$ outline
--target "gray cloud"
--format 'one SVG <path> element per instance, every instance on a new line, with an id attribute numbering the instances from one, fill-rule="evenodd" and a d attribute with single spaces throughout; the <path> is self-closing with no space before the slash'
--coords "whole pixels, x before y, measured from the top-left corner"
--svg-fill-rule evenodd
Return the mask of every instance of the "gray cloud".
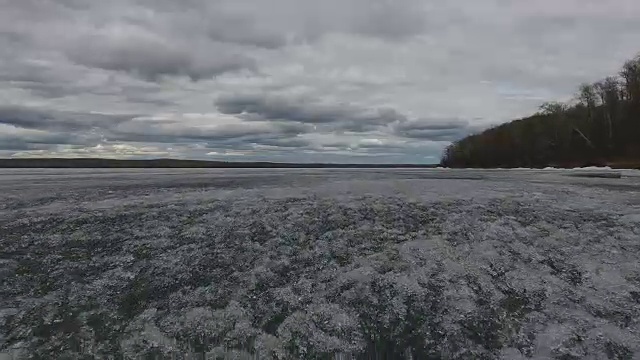
<path id="1" fill-rule="evenodd" d="M 90 132 L 83 133 L 73 132 L 53 131 L 33 129 L 28 129 L 0 123 L 0 150 L 34 150 L 39 151 L 43 150 L 54 149 L 61 145 L 90 146 L 100 141 L 100 135 Z"/>
<path id="2" fill-rule="evenodd" d="M 281 34 L 265 28 L 258 28 L 254 21 L 248 18 L 237 15 L 229 15 L 225 18 L 222 18 L 218 21 L 211 22 L 207 24 L 206 33 L 211 40 L 218 42 L 239 44 L 271 49 L 281 48 L 287 44 L 287 40 L 285 34 Z"/>
<path id="3" fill-rule="evenodd" d="M 434 130 L 418 130 L 416 129 L 403 132 L 402 135 L 408 137 L 416 139 L 420 139 L 434 141 L 455 141 L 461 139 L 469 133 L 458 129 Z"/>
<path id="4" fill-rule="evenodd" d="M 288 149 L 305 148 L 310 145 L 310 141 L 302 138 L 288 137 L 290 138 L 279 138 L 263 139 L 259 139 L 257 143 L 261 145 Z"/>
<path id="5" fill-rule="evenodd" d="M 221 0 L 213 2 L 196 0 L 175 4 L 169 4 L 163 1 L 141 1 L 145 6 L 169 14 L 179 29 L 195 29 L 204 30 L 213 40 L 269 48 L 278 48 L 286 45 L 288 40 L 309 42 L 317 40 L 326 34 L 337 33 L 351 33 L 396 40 L 420 34 L 426 25 L 424 2 L 416 0 L 400 0 L 391 2 L 386 0 L 329 0 L 320 2 L 291 0 L 274 0 L 269 2 Z M 187 17 L 175 17 L 176 13 L 188 14 Z M 194 12 L 202 16 L 192 16 Z"/>
<path id="6" fill-rule="evenodd" d="M 41 134 L 37 135 L 31 134 L 0 134 L 0 150 L 44 150 L 52 148 L 59 144 L 66 144 L 71 143 L 71 137 L 58 134 Z"/>
<path id="7" fill-rule="evenodd" d="M 188 48 L 177 46 L 152 37 L 138 36 L 129 33 L 124 36 L 109 37 L 105 35 L 96 35 L 88 37 L 75 44 L 68 52 L 70 59 L 82 65 L 117 71 L 126 71 L 150 80 L 158 80 L 161 76 L 170 75 L 179 75 L 186 76 L 194 80 L 209 78 L 224 73 L 246 69 L 255 70 L 255 64 L 253 60 L 242 55 L 233 53 L 228 49 L 222 47 L 211 49 L 211 53 L 199 54 Z"/>
<path id="8" fill-rule="evenodd" d="M 398 125 L 397 129 L 402 131 L 413 130 L 440 130 L 463 129 L 469 127 L 469 122 L 464 120 L 452 118 L 453 119 L 423 119 L 404 122 Z"/>
<path id="9" fill-rule="evenodd" d="M 304 132 L 309 128 L 302 125 L 294 126 L 270 122 L 265 122 L 258 124 L 254 123 L 250 124 L 243 122 L 210 126 L 195 126 L 176 121 L 149 121 L 142 119 L 135 119 L 119 124 L 110 129 L 115 140 L 169 142 L 192 141 L 201 141 L 214 142 L 240 138 L 246 141 L 253 138 L 259 138 L 275 136 L 293 136 Z"/>
<path id="10" fill-rule="evenodd" d="M 238 115 L 249 120 L 278 120 L 321 125 L 331 125 L 336 129 L 359 132 L 367 131 L 396 122 L 405 120 L 406 118 L 392 109 L 385 108 L 379 109 L 366 109 L 347 104 L 322 104 L 303 98 L 287 98 L 280 96 L 237 94 L 233 95 L 225 95 L 218 98 L 215 103 L 219 111 L 224 114 Z"/>
<path id="11" fill-rule="evenodd" d="M 404 122 L 398 124 L 393 128 L 397 135 L 409 138 L 436 141 L 455 141 L 469 134 L 471 130 L 468 121 L 457 119 L 423 119 Z"/>
<path id="12" fill-rule="evenodd" d="M 325 35 L 338 32 L 397 39 L 418 34 L 424 22 L 417 1 L 402 0 L 400 6 L 384 1 L 353 0 L 318 4 L 304 1 L 278 0 L 269 4 L 251 1 L 243 5 L 231 0 L 182 2 L 178 5 L 165 2 L 125 0 L 92 4 L 73 1 L 46 1 L 42 4 L 27 0 L 7 5 L 8 15 L 5 20 L 16 25 L 5 30 L 21 42 L 30 42 L 43 48 L 59 46 L 70 60 L 81 65 L 113 71 L 125 71 L 155 82 L 161 76 L 186 76 L 195 81 L 243 69 L 256 70 L 256 61 L 249 55 L 253 48 L 277 49 L 286 46 L 290 41 L 314 41 Z M 80 20 L 87 17 L 95 22 L 87 23 Z M 31 27 L 37 21 L 43 29 Z M 53 37 L 47 35 L 46 28 L 51 30 Z"/>
<path id="13" fill-rule="evenodd" d="M 361 18 L 356 21 L 354 29 L 362 34 L 382 37 L 392 40 L 396 40 L 422 33 L 424 31 L 427 24 L 423 2 L 415 1 L 402 1 L 398 2 L 386 1 L 379 1 L 362 0 L 357 5 L 357 7 L 364 10 Z"/>
<path id="14" fill-rule="evenodd" d="M 13 149 L 18 150 L 32 149 L 36 144 L 81 144 L 93 146 L 103 143 L 133 142 L 142 143 L 170 144 L 181 143 L 203 143 L 224 148 L 240 148 L 247 144 L 260 144 L 292 148 L 295 144 L 302 145 L 300 140 L 295 140 L 296 136 L 313 130 L 308 124 L 280 122 L 246 122 L 239 119 L 208 116 L 184 117 L 178 114 L 163 118 L 143 117 L 132 115 L 118 115 L 83 113 L 58 111 L 45 111 L 41 109 L 15 106 L 0 107 L 0 142 L 3 150 Z"/>
<path id="15" fill-rule="evenodd" d="M 47 130 L 72 132 L 77 131 L 85 131 L 97 128 L 108 128 L 131 119 L 134 115 L 111 115 L 84 113 L 66 112 L 16 106 L 0 106 L 0 124 L 4 124 L 27 129 Z"/>

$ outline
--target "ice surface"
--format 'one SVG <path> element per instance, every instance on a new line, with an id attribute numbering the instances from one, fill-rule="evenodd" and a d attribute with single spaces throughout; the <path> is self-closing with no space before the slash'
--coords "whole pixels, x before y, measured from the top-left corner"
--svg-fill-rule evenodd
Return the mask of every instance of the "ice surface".
<path id="1" fill-rule="evenodd" d="M 548 359 L 629 359 L 640 356 L 640 174 L 626 169 L 620 179 L 571 177 L 572 170 L 425 170 L 421 169 L 307 170 L 188 169 L 182 170 L 2 170 L 0 184 L 0 345 L 5 351 L 50 358 L 108 357 L 177 356 L 195 352 L 226 358 L 347 358 Z"/>

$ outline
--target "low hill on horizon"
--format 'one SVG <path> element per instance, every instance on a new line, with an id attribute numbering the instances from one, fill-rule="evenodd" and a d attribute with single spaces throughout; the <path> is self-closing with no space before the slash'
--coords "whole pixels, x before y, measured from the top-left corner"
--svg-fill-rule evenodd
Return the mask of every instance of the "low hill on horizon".
<path id="1" fill-rule="evenodd" d="M 198 160 L 160 159 L 115 159 L 93 158 L 6 158 L 0 160 L 0 168 L 399 168 L 403 167 L 418 168 L 432 168 L 438 166 L 437 164 L 361 164 L 355 163 L 351 164 L 341 163 L 287 163 L 265 162 L 233 162 Z"/>

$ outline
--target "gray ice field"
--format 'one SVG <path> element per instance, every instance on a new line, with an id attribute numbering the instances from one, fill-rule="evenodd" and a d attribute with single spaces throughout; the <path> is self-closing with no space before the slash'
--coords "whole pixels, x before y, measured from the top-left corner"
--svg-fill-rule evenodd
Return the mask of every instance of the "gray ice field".
<path id="1" fill-rule="evenodd" d="M 609 171 L 517 170 L 268 170 L 187 169 L 109 170 L 0 169 L 0 343 L 2 360 L 22 355 L 45 359 L 142 358 L 203 358 L 272 359 L 550 359 L 640 359 L 640 172 L 622 171 L 621 178 L 584 176 L 613 174 Z"/>

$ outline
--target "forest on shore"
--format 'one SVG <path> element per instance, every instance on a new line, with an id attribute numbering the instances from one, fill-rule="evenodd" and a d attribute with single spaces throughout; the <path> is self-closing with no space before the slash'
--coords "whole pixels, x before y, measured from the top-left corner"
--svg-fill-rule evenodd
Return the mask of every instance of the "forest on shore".
<path id="1" fill-rule="evenodd" d="M 519 167 L 564 167 L 603 166 L 640 168 L 640 55 L 624 63 L 619 73 L 596 82 L 581 84 L 574 99 L 569 103 L 551 102 L 543 104 L 537 113 L 532 116 L 502 124 L 479 133 L 464 138 L 451 144 L 444 152 L 441 161 L 441 166 L 450 167 L 510 168 Z"/>

